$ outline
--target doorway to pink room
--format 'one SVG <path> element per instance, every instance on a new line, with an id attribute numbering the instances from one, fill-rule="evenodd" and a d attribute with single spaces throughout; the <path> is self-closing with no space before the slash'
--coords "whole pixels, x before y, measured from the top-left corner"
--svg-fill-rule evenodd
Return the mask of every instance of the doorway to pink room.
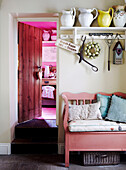
<path id="1" fill-rule="evenodd" d="M 56 94 L 57 88 L 57 48 L 55 44 L 57 37 L 57 22 L 51 21 L 38 22 L 34 21 L 22 21 L 18 23 L 19 27 L 18 29 L 19 35 L 19 43 L 18 47 L 19 53 L 18 59 L 19 65 L 18 69 L 19 75 L 18 83 L 19 87 L 18 95 L 19 105 L 19 123 L 33 119 L 56 119 L 56 114 L 57 92 Z M 38 36 L 40 37 L 38 40 Z M 22 58 L 23 55 L 23 60 Z"/>
<path id="2" fill-rule="evenodd" d="M 58 87 L 57 80 L 58 76 L 57 57 L 57 49 L 55 45 L 56 40 L 59 21 L 58 15 L 54 14 L 41 14 L 42 18 L 16 18 L 14 25 L 17 35 L 18 42 L 15 46 L 17 55 L 14 56 L 18 62 L 18 67 L 15 67 L 17 74 L 15 78 L 17 82 L 17 88 L 16 93 L 18 97 L 17 100 L 18 106 L 17 110 L 16 115 L 13 119 L 14 125 L 12 133 L 11 148 L 11 153 L 15 154 L 24 153 L 48 153 L 46 152 L 54 153 L 58 152 L 58 110 Z M 50 37 L 47 41 L 43 37 L 44 31 L 45 30 L 50 32 Z M 45 73 L 45 69 L 48 65 L 49 71 L 47 76 Z M 47 89 L 44 87 L 52 87 L 52 89 Z M 46 94 L 42 94 L 45 89 Z M 38 75 L 40 71 L 42 74 Z M 18 29 L 20 24 L 20 30 Z M 48 53 L 49 55 L 45 54 Z M 10 87 L 13 88 L 13 86 Z"/>

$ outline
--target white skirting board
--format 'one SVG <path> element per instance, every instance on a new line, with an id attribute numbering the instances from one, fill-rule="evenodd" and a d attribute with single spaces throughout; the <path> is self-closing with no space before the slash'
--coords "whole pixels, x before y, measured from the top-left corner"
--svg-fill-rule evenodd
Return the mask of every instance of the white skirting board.
<path id="1" fill-rule="evenodd" d="M 64 154 L 64 143 L 58 143 L 58 154 Z"/>
<path id="2" fill-rule="evenodd" d="M 10 155 L 11 153 L 11 144 L 9 143 L 0 143 L 0 155 Z"/>

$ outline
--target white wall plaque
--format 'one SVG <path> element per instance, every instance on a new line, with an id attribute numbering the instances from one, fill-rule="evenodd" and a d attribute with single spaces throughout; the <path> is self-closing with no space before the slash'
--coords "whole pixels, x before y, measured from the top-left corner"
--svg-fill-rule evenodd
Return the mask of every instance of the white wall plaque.
<path id="1" fill-rule="evenodd" d="M 61 39 L 57 39 L 56 44 L 58 47 L 65 49 L 74 53 L 78 53 L 79 51 L 80 46 L 76 45 L 72 43 Z"/>

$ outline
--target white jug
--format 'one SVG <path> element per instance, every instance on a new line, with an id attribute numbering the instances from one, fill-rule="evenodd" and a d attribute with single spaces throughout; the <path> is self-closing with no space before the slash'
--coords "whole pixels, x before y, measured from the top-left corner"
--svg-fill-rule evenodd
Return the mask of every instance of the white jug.
<path id="1" fill-rule="evenodd" d="M 44 41 L 49 41 L 50 37 L 50 31 L 48 30 L 43 30 L 43 36 L 42 34 L 43 38 Z"/>
<path id="2" fill-rule="evenodd" d="M 124 26 L 126 23 L 126 5 L 122 6 L 123 5 L 115 5 L 117 6 L 112 6 L 113 10 L 114 8 L 114 13 L 113 22 L 116 28 L 117 27 L 124 27 Z"/>
<path id="3" fill-rule="evenodd" d="M 61 21 L 62 26 L 67 27 L 72 27 L 74 25 L 76 13 L 76 9 L 75 8 L 71 8 L 71 9 L 72 10 L 68 11 L 63 10 L 62 12 Z"/>
<path id="4" fill-rule="evenodd" d="M 48 78 L 50 73 L 49 66 L 47 65 L 45 65 L 44 78 Z"/>
<path id="5" fill-rule="evenodd" d="M 90 9 L 79 8 L 78 10 L 80 11 L 79 20 L 79 21 L 81 25 L 81 26 L 86 27 L 90 27 L 90 26 L 94 19 L 96 19 L 98 15 L 98 12 L 96 8 Z M 95 11 L 94 10 L 96 11 L 96 14 L 93 18 L 93 14 L 91 12 Z"/>

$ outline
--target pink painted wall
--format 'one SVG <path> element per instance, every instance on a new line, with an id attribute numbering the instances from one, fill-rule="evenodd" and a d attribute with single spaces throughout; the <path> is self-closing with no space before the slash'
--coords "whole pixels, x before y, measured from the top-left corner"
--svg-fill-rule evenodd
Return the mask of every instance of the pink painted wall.
<path id="1" fill-rule="evenodd" d="M 39 28 L 43 30 L 56 30 L 57 28 L 57 22 L 30 22 L 24 21 L 26 22 L 21 22 L 32 26 Z"/>

